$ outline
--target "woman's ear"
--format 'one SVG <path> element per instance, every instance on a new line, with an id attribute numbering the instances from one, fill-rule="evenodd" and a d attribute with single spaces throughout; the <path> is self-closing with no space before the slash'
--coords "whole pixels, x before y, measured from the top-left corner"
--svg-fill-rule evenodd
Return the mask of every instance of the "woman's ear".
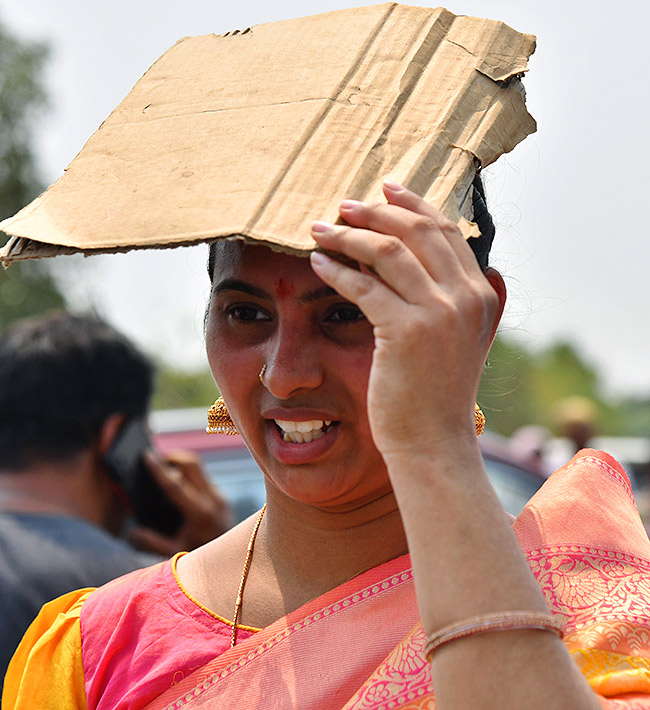
<path id="1" fill-rule="evenodd" d="M 495 269 L 488 266 L 484 273 L 485 276 L 497 295 L 499 300 L 499 308 L 495 317 L 494 322 L 492 327 L 490 343 L 491 344 L 495 337 L 497 329 L 501 319 L 507 298 L 507 291 L 505 283 L 500 273 Z"/>

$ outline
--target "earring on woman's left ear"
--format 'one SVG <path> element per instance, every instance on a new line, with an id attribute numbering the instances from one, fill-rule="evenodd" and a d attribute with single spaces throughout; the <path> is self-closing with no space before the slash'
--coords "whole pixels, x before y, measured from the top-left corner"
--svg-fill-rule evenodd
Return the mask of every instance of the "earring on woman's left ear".
<path id="1" fill-rule="evenodd" d="M 220 396 L 208 410 L 207 414 L 208 422 L 208 426 L 205 431 L 210 434 L 238 435 L 238 432 L 234 423 L 230 416 L 223 398 Z"/>

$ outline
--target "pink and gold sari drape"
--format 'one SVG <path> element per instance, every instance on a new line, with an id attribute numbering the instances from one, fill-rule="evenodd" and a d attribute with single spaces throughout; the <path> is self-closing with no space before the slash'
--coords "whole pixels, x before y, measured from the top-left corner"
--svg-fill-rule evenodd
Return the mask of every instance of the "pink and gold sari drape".
<path id="1" fill-rule="evenodd" d="M 149 705 L 147 710 L 198 710 L 217 707 L 299 708 L 305 710 L 436 710 L 430 671 L 423 654 L 424 634 L 419 621 L 408 555 L 367 572 L 283 618 L 202 667 Z M 650 710 L 650 542 L 637 513 L 627 477 L 615 461 L 602 452 L 584 451 L 551 477 L 514 523 L 514 530 L 554 614 L 563 620 L 568 649 L 606 709 Z"/>

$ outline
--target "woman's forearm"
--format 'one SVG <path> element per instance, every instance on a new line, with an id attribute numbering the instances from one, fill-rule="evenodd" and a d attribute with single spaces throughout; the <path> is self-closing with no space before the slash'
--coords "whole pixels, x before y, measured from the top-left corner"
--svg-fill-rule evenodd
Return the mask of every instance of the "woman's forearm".
<path id="1" fill-rule="evenodd" d="M 429 635 L 452 623 L 494 612 L 515 611 L 550 612 L 484 470 L 481 453 L 475 440 L 448 441 L 426 455 L 394 457 L 387 462 L 406 531 L 413 565 L 418 603 L 425 632 Z M 446 644 L 435 653 L 432 660 L 432 672 L 439 710 L 491 709 L 594 710 L 601 706 L 558 637 L 546 630 L 513 630 L 478 634 Z"/>

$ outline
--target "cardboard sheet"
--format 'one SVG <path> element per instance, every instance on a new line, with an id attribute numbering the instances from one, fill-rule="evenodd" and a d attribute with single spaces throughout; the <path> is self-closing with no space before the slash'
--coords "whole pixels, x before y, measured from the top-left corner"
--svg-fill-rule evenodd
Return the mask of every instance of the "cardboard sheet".
<path id="1" fill-rule="evenodd" d="M 526 109 L 520 77 L 535 46 L 535 37 L 518 33 L 501 22 L 454 15 L 448 11 L 389 3 L 257 26 L 240 32 L 182 39 L 156 61 L 82 149 L 59 180 L 16 215 L 0 223 L 0 229 L 12 238 L 0 255 L 5 262 L 72 252 L 95 253 L 178 246 L 236 236 L 267 243 L 286 252 L 305 253 L 315 247 L 309 232 L 313 219 L 335 220 L 343 198 L 380 200 L 383 178 L 398 180 L 435 204 L 470 237 L 479 234 L 472 220 L 471 183 L 477 166 L 487 166 L 537 128 Z"/>

